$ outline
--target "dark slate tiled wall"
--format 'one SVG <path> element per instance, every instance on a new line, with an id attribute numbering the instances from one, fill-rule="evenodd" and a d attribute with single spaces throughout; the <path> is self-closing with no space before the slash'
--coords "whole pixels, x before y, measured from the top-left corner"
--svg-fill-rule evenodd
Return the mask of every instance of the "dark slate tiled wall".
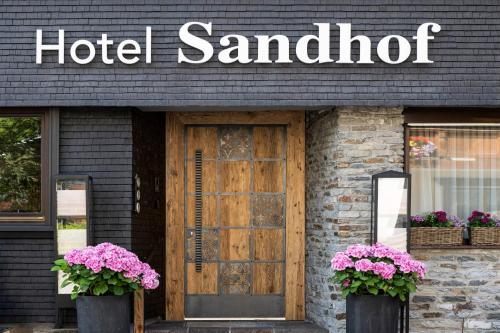
<path id="1" fill-rule="evenodd" d="M 41 322 L 52 321 L 54 317 L 54 298 L 55 284 L 54 276 L 50 269 L 53 256 L 53 239 L 0 239 L 0 323 L 27 322 Z"/>
<path id="2" fill-rule="evenodd" d="M 0 4 L 0 106 L 73 105 L 177 107 L 223 106 L 232 107 L 286 106 L 313 107 L 338 105 L 471 106 L 500 106 L 500 3 L 496 0 L 424 1 L 402 0 L 391 1 L 379 0 L 311 0 L 301 1 L 261 0 L 245 4 L 227 0 L 212 2 L 204 0 L 179 1 L 143 0 L 69 1 L 4 0 Z M 303 64 L 294 59 L 296 63 L 283 65 L 241 64 L 223 65 L 215 61 L 199 65 L 177 64 L 177 48 L 181 45 L 178 35 L 179 28 L 188 21 L 212 21 L 214 33 L 210 40 L 216 44 L 222 35 L 236 33 L 251 36 L 258 34 L 284 34 L 290 37 L 292 51 L 299 36 L 316 32 L 313 22 L 328 22 L 332 24 L 331 41 L 332 57 L 337 60 L 338 30 L 334 23 L 353 23 L 353 34 L 365 34 L 372 39 L 372 55 L 380 38 L 390 34 L 400 34 L 412 42 L 412 59 L 401 65 L 385 65 L 374 55 L 375 65 Z M 126 38 L 135 38 L 144 46 L 145 28 L 149 24 L 153 30 L 153 64 L 145 64 L 143 56 L 139 64 L 128 66 L 117 63 L 111 66 L 102 64 L 99 51 L 95 61 L 87 65 L 73 64 L 69 57 L 69 43 L 80 38 L 88 38 L 94 42 L 104 32 L 117 43 Z M 35 65 L 35 31 L 43 27 L 46 43 L 54 43 L 59 27 L 67 31 L 66 64 L 58 66 L 56 54 L 44 57 L 44 65 Z M 416 65 L 411 62 L 415 56 L 415 43 L 411 38 L 420 24 L 429 21 L 440 23 L 443 29 L 431 44 L 429 53 L 434 64 Z M 256 55 L 256 42 L 251 40 L 251 57 Z"/>
<path id="3" fill-rule="evenodd" d="M 131 249 L 132 179 L 132 110 L 103 110 L 65 110 L 60 113 L 60 174 L 89 174 L 93 179 L 93 214 L 95 243 L 107 241 Z"/>
<path id="4" fill-rule="evenodd" d="M 132 225 L 131 221 L 132 203 L 132 109 L 101 109 L 97 110 L 87 109 L 64 110 L 60 111 L 60 174 L 90 174 L 93 178 L 93 217 L 95 232 L 95 243 L 109 241 L 128 248 L 132 248 Z M 0 239 L 0 323 L 15 322 L 53 322 L 55 318 L 54 304 L 55 280 L 50 270 L 54 252 L 52 239 Z"/>

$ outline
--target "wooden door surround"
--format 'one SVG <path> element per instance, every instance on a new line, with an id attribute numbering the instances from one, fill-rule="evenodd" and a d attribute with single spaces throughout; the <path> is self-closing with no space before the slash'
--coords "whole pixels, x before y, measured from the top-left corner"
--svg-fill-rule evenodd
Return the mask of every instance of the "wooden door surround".
<path id="1" fill-rule="evenodd" d="M 286 262 L 285 301 L 285 320 L 303 320 L 305 316 L 305 271 L 304 267 L 305 257 L 305 135 L 305 125 L 304 112 L 298 111 L 258 111 L 254 112 L 167 112 L 166 141 L 166 282 L 166 320 L 184 320 L 185 302 L 185 248 L 184 244 L 185 192 L 185 129 L 187 125 L 286 125 L 286 179 L 286 205 L 285 258 Z"/>

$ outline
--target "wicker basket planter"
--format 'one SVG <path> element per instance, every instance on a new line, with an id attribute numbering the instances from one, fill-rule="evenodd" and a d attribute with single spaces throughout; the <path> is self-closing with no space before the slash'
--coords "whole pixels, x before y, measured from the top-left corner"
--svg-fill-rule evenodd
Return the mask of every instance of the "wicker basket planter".
<path id="1" fill-rule="evenodd" d="M 411 227 L 411 245 L 421 245 L 419 246 L 437 245 L 454 246 L 463 244 L 463 228 L 451 227 Z"/>
<path id="2" fill-rule="evenodd" d="M 500 227 L 470 227 L 471 237 L 471 245 L 500 245 Z"/>

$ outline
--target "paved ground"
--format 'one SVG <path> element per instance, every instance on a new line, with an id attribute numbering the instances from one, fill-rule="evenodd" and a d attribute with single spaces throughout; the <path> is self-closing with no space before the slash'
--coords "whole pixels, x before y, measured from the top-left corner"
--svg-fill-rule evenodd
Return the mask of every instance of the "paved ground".
<path id="1" fill-rule="evenodd" d="M 221 322 L 213 321 L 204 322 L 200 321 L 180 322 L 168 322 L 160 321 L 146 326 L 146 333 L 326 333 L 327 331 L 318 327 L 312 323 L 306 322 L 266 321 L 225 321 Z M 0 333 L 77 333 L 77 329 L 53 329 L 53 324 L 23 324 L 25 325 L 0 326 Z"/>
<path id="2" fill-rule="evenodd" d="M 147 333 L 286 333 L 300 333 L 304 332 L 311 333 L 326 333 L 327 331 L 318 327 L 312 323 L 306 322 L 269 321 L 262 321 L 258 322 L 254 321 L 226 321 L 222 322 L 212 321 L 206 322 L 194 321 L 188 322 L 159 322 L 152 324 L 147 327 Z"/>
<path id="3" fill-rule="evenodd" d="M 75 329 L 56 329 L 58 330 L 53 329 L 54 324 L 14 324 L 12 325 L 0 326 L 0 333 L 75 333 L 78 331 Z"/>

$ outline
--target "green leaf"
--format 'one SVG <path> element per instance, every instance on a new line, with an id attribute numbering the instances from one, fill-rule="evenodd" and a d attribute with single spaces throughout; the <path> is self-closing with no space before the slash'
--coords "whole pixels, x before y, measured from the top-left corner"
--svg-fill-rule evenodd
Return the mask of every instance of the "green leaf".
<path id="1" fill-rule="evenodd" d="M 370 286 L 374 286 L 376 283 L 378 279 L 376 278 L 372 278 L 367 281 L 366 282 L 367 285 Z"/>
<path id="2" fill-rule="evenodd" d="M 369 288 L 368 289 L 368 290 L 371 294 L 376 295 L 377 295 L 379 290 L 376 288 L 371 287 Z"/>
<path id="3" fill-rule="evenodd" d="M 71 284 L 72 282 L 68 279 L 64 280 L 61 284 L 61 288 L 63 288 Z"/>
<path id="4" fill-rule="evenodd" d="M 83 270 L 81 274 L 83 277 L 87 278 L 91 276 L 93 274 L 89 271 L 91 270 Z"/>
<path id="5" fill-rule="evenodd" d="M 104 283 L 99 283 L 94 287 L 92 291 L 94 295 L 98 296 L 101 295 L 105 294 L 108 290 L 108 285 Z"/>
<path id="6" fill-rule="evenodd" d="M 405 285 L 405 281 L 404 280 L 396 279 L 398 280 L 394 280 L 394 285 L 399 286 L 403 286 Z"/>
<path id="7" fill-rule="evenodd" d="M 68 264 L 66 260 L 64 259 L 57 259 L 59 260 L 55 260 L 54 263 L 56 265 L 61 266 L 66 265 Z"/>
<path id="8" fill-rule="evenodd" d="M 114 286 L 113 287 L 113 291 L 115 295 L 120 296 L 124 294 L 124 289 L 122 287 Z"/>
<path id="9" fill-rule="evenodd" d="M 351 285 L 351 287 L 357 288 L 358 287 L 363 283 L 360 281 L 354 281 Z"/>
<path id="10" fill-rule="evenodd" d="M 342 273 L 338 275 L 337 278 L 340 281 L 342 281 L 348 278 L 349 276 L 349 274 L 343 273 Z"/>
<path id="11" fill-rule="evenodd" d="M 58 271 L 62 270 L 62 267 L 58 266 L 53 266 L 51 269 L 51 271 Z"/>
<path id="12" fill-rule="evenodd" d="M 409 283 L 408 282 L 407 287 L 410 293 L 411 292 L 415 292 L 417 290 L 415 285 L 413 283 Z"/>
<path id="13" fill-rule="evenodd" d="M 397 292 L 396 290 L 392 289 L 388 289 L 387 292 L 391 297 L 396 297 L 398 293 Z"/>
<path id="14" fill-rule="evenodd" d="M 344 289 L 346 290 L 343 290 L 341 294 L 343 296 L 341 297 L 345 297 L 350 293 L 349 289 Z"/>

